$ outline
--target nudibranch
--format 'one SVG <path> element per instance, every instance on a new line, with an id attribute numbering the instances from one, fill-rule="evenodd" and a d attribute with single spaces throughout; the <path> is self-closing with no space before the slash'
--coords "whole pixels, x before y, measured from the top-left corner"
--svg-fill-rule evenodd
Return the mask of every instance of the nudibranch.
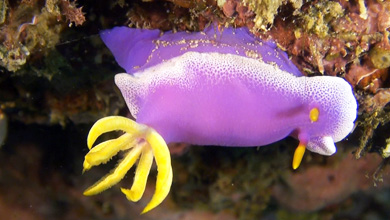
<path id="1" fill-rule="evenodd" d="M 115 83 L 119 88 L 131 113 L 137 121 L 118 116 L 106 117 L 96 122 L 91 129 L 87 139 L 89 153 L 85 156 L 84 171 L 92 167 L 106 162 L 120 151 L 126 151 L 124 158 L 113 171 L 85 191 L 84 195 L 93 195 L 101 192 L 119 182 L 130 168 L 139 160 L 131 189 L 121 189 L 129 200 L 138 201 L 143 194 L 154 157 L 158 168 L 155 194 L 142 213 L 152 210 L 163 201 L 169 192 L 172 182 L 172 171 L 170 154 L 166 143 L 181 142 L 198 145 L 243 146 L 260 146 L 270 144 L 291 135 L 300 141 L 293 158 L 293 169 L 298 167 L 306 149 L 324 155 L 330 155 L 336 152 L 335 143 L 346 137 L 352 131 L 357 113 L 357 103 L 350 85 L 341 78 L 328 76 L 306 77 L 302 75 L 286 54 L 273 43 L 260 41 L 249 32 L 247 28 L 226 28 L 221 31 L 211 26 L 202 32 L 193 33 L 183 32 L 161 34 L 159 30 L 148 30 L 119 27 L 101 32 L 101 37 L 113 54 L 116 60 L 127 72 L 115 75 Z M 121 129 L 125 133 L 117 139 L 106 141 L 92 148 L 93 144 L 102 133 Z"/>

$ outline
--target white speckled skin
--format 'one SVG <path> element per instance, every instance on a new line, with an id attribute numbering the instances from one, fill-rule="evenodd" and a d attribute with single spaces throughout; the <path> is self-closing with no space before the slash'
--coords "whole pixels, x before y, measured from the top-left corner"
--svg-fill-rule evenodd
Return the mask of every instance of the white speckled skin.
<path id="1" fill-rule="evenodd" d="M 279 140 L 289 135 L 296 137 L 302 142 L 307 143 L 307 149 L 325 155 L 330 155 L 336 152 L 334 142 L 340 141 L 352 131 L 357 111 L 357 104 L 350 85 L 341 78 L 328 76 L 314 77 L 298 77 L 278 68 L 274 65 L 262 62 L 258 60 L 231 54 L 187 52 L 177 57 L 170 59 L 131 75 L 127 74 L 117 74 L 114 80 L 120 89 L 132 114 L 137 118 L 137 122 L 146 124 L 158 131 L 167 142 L 184 142 L 203 145 L 246 146 L 262 146 Z M 312 108 L 318 108 L 320 113 L 317 122 L 312 122 L 308 114 Z"/>

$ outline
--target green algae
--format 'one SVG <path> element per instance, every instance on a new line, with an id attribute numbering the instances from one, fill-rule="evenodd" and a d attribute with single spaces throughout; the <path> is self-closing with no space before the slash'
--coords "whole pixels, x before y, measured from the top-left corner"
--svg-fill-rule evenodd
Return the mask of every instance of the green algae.
<path id="1" fill-rule="evenodd" d="M 371 49 L 369 53 L 370 59 L 375 68 L 380 69 L 382 69 L 390 67 L 390 49 L 381 47 L 380 46 L 376 46 L 372 49 Z"/>
<path id="2" fill-rule="evenodd" d="M 8 6 L 6 5 L 8 4 L 7 0 L 0 0 L 0 25 L 4 23 L 6 19 Z"/>
<path id="3" fill-rule="evenodd" d="M 278 14 L 278 9 L 282 6 L 288 3 L 291 3 L 295 9 L 300 9 L 304 1 L 300 0 L 245 0 L 243 1 L 256 15 L 254 21 L 254 28 L 260 30 L 267 30 L 269 25 L 272 25 L 274 21 L 275 16 Z"/>
<path id="4" fill-rule="evenodd" d="M 304 23 L 304 28 L 305 30 L 315 34 L 321 38 L 323 38 L 329 35 L 330 27 L 330 23 L 344 14 L 344 11 L 340 4 L 341 3 L 330 1 L 321 1 L 316 4 L 310 5 L 310 7 L 306 13 L 302 14 L 302 18 Z"/>
<path id="5" fill-rule="evenodd" d="M 22 68 L 25 64 L 29 62 L 30 58 L 39 57 L 43 55 L 47 55 L 48 51 L 53 50 L 59 41 L 61 32 L 66 26 L 68 22 L 70 27 L 74 22 L 77 26 L 85 21 L 81 8 L 77 8 L 74 2 L 54 0 L 49 0 L 42 4 L 37 1 L 23 1 L 13 4 L 9 7 L 6 0 L 0 0 L 0 66 L 2 66 L 12 73 Z M 67 19 L 62 19 L 62 16 Z"/>

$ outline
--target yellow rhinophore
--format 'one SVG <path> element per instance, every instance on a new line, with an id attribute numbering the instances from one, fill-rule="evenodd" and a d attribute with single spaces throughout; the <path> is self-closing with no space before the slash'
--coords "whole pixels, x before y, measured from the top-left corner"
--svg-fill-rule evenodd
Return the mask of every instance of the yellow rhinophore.
<path id="1" fill-rule="evenodd" d="M 304 144 L 300 143 L 299 144 L 294 153 L 292 165 L 293 169 L 296 170 L 299 166 L 302 160 L 303 156 L 305 152 L 306 146 Z"/>
<path id="2" fill-rule="evenodd" d="M 318 108 L 314 108 L 310 111 L 309 115 L 311 122 L 317 122 L 319 117 L 319 115 L 320 113 Z"/>
<path id="3" fill-rule="evenodd" d="M 87 189 L 83 194 L 88 196 L 97 194 L 109 188 L 119 182 L 140 157 L 131 189 L 127 189 L 121 188 L 121 191 L 126 195 L 127 199 L 136 202 L 141 198 L 145 190 L 147 178 L 152 165 L 154 155 L 158 171 L 156 185 L 156 190 L 151 200 L 143 210 L 142 214 L 147 212 L 159 205 L 166 197 L 170 190 L 172 183 L 172 171 L 170 153 L 164 139 L 153 129 L 145 125 L 139 124 L 132 120 L 121 116 L 109 116 L 101 119 L 95 123 L 88 134 L 87 145 L 90 150 L 86 156 L 83 165 L 83 172 L 88 170 L 92 167 L 108 161 L 120 151 L 128 150 L 122 161 L 115 167 L 111 173 L 101 179 L 92 186 Z M 126 133 L 116 139 L 103 142 L 92 148 L 92 145 L 101 134 L 116 130 L 122 130 Z"/>
<path id="4" fill-rule="evenodd" d="M 306 144 L 300 142 L 294 153 L 292 165 L 293 169 L 295 170 L 299 167 L 304 155 L 306 148 Z M 310 110 L 309 117 L 312 123 L 318 121 L 319 115 L 320 113 L 318 108 L 313 108 Z"/>

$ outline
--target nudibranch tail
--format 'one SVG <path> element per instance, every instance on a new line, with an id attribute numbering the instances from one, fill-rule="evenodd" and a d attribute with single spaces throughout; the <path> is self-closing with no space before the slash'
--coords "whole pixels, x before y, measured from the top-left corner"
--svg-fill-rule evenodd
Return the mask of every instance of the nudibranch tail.
<path id="1" fill-rule="evenodd" d="M 305 152 L 306 148 L 306 146 L 304 144 L 300 143 L 296 149 L 294 153 L 293 159 L 292 166 L 294 170 L 298 168 L 301 162 Z"/>
<path id="2" fill-rule="evenodd" d="M 125 176 L 128 171 L 136 162 L 140 158 L 136 171 L 134 181 L 131 189 L 121 189 L 126 196 L 128 200 L 137 201 L 141 198 L 145 190 L 147 178 L 151 168 L 154 156 L 158 170 L 156 185 L 156 190 L 151 200 L 141 213 L 146 213 L 160 204 L 166 197 L 170 190 L 172 183 L 172 171 L 170 153 L 164 139 L 153 129 L 145 125 L 139 124 L 132 120 L 124 117 L 116 116 L 102 118 L 94 124 L 89 133 L 87 140 L 88 146 L 90 150 L 86 156 L 83 166 L 83 171 L 89 170 L 91 167 L 96 166 L 109 160 L 120 151 L 128 150 L 122 161 L 116 166 L 112 172 L 87 189 L 83 194 L 88 196 L 97 194 L 109 188 L 119 182 Z M 116 139 L 106 141 L 92 148 L 93 144 L 100 135 L 115 130 L 124 130 L 126 133 Z"/>

